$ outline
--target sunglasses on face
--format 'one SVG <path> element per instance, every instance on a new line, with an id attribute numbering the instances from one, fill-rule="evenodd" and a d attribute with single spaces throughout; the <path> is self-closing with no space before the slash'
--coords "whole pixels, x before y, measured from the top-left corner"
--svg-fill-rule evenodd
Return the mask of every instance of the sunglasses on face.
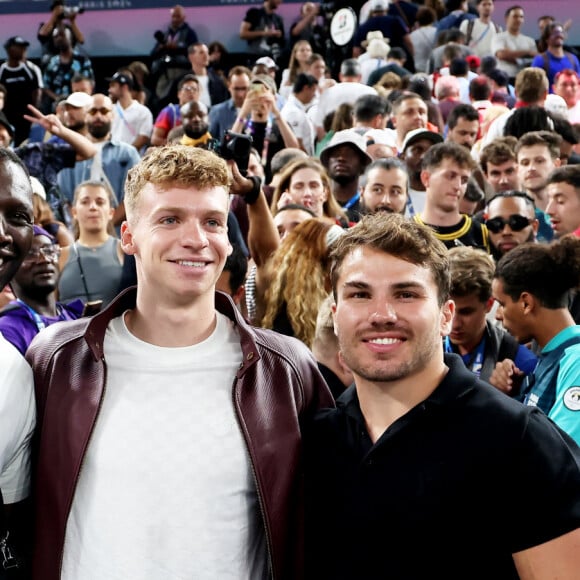
<path id="1" fill-rule="evenodd" d="M 517 214 L 513 214 L 506 220 L 502 217 L 497 217 L 486 220 L 485 224 L 490 232 L 495 233 L 501 233 L 507 224 L 512 231 L 518 232 L 529 226 L 532 220 L 530 218 Z"/>

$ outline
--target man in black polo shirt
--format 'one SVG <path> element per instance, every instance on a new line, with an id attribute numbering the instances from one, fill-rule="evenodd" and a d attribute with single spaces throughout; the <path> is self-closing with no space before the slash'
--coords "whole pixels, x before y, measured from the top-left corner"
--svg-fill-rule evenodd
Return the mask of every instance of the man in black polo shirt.
<path id="1" fill-rule="evenodd" d="M 448 252 L 429 229 L 399 216 L 380 213 L 366 217 L 335 243 L 331 257 L 334 324 L 344 362 L 352 371 L 356 385 L 339 397 L 336 408 L 319 412 L 305 441 L 306 469 L 307 577 L 319 580 L 424 579 L 468 580 L 554 578 L 573 580 L 580 569 L 580 451 L 573 441 L 538 410 L 527 408 L 477 379 L 454 354 L 443 354 L 442 337 L 449 333 L 454 312 L 450 289 Z"/>

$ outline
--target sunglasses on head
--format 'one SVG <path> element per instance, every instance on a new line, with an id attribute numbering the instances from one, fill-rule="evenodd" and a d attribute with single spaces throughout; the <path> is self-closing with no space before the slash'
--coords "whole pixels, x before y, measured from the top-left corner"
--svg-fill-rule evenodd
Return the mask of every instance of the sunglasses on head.
<path id="1" fill-rule="evenodd" d="M 532 220 L 530 218 L 517 214 L 511 214 L 507 220 L 502 217 L 497 217 L 486 220 L 485 224 L 490 232 L 495 233 L 500 233 L 506 225 L 509 225 L 510 229 L 517 232 L 521 231 L 528 226 L 529 226 Z"/>

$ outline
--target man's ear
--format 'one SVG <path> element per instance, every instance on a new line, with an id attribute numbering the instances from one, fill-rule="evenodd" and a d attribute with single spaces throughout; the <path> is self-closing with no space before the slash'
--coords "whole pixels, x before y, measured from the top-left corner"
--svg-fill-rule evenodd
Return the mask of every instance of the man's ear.
<path id="1" fill-rule="evenodd" d="M 485 306 L 485 310 L 486 314 L 490 312 L 492 307 L 493 307 L 495 301 L 493 297 L 490 297 L 486 302 Z"/>
<path id="2" fill-rule="evenodd" d="M 333 323 L 334 334 L 337 336 L 338 335 L 337 331 L 336 316 L 336 311 L 337 305 L 336 307 L 336 302 L 333 302 L 331 306 L 332 317 Z"/>
<path id="3" fill-rule="evenodd" d="M 136 244 L 129 225 L 127 221 L 124 221 L 121 226 L 120 230 L 120 234 L 121 246 L 124 252 L 129 255 L 134 255 L 136 252 Z"/>
<path id="4" fill-rule="evenodd" d="M 441 336 L 447 336 L 451 331 L 453 319 L 455 311 L 455 304 L 453 300 L 447 300 L 441 308 L 441 319 L 440 330 Z"/>
<path id="5" fill-rule="evenodd" d="M 422 170 L 420 174 L 420 178 L 423 185 L 426 189 L 429 185 L 430 175 L 429 171 L 425 170 Z"/>
<path id="6" fill-rule="evenodd" d="M 527 314 L 533 312 L 537 304 L 537 298 L 532 294 L 528 292 L 522 292 L 519 298 L 519 302 L 521 305 L 523 314 Z"/>

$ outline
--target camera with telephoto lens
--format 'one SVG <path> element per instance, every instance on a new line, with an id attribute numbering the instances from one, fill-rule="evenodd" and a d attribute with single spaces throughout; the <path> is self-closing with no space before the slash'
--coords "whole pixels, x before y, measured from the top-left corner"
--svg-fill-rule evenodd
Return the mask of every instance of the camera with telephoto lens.
<path id="1" fill-rule="evenodd" d="M 85 12 L 85 9 L 81 7 L 72 7 L 64 6 L 64 10 L 61 17 L 69 19 L 77 15 L 77 14 L 81 14 Z"/>
<path id="2" fill-rule="evenodd" d="M 66 2 L 62 0 L 54 0 L 50 7 L 51 12 L 58 6 L 62 6 L 63 10 L 58 16 L 59 19 L 69 19 L 77 15 L 85 12 L 85 8 L 76 6 L 75 7 L 67 6 Z"/>
<path id="3" fill-rule="evenodd" d="M 225 160 L 234 159 L 241 174 L 246 178 L 248 168 L 250 153 L 252 146 L 253 140 L 251 136 L 230 131 L 226 131 L 222 140 L 216 152 L 221 157 Z"/>
<path id="4" fill-rule="evenodd" d="M 153 36 L 155 40 L 160 44 L 166 44 L 167 40 L 167 38 L 165 34 L 160 30 L 156 30 Z"/>

